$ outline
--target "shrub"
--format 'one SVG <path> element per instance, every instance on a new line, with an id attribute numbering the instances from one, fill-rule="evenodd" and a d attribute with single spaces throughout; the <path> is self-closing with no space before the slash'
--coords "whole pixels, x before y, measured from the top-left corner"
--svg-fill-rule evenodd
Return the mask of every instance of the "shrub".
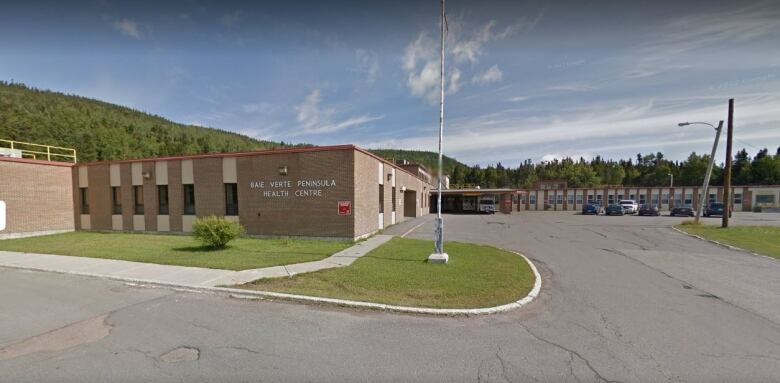
<path id="1" fill-rule="evenodd" d="M 207 247 L 216 248 L 225 248 L 230 241 L 244 234 L 245 230 L 243 226 L 236 222 L 230 221 L 220 217 L 213 216 L 209 216 L 196 219 L 193 224 L 193 236 Z"/>

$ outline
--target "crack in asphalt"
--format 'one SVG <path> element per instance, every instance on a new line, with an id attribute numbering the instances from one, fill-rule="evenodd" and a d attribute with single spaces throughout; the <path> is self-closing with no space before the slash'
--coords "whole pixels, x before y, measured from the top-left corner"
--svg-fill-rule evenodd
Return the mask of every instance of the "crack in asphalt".
<path id="1" fill-rule="evenodd" d="M 568 348 L 562 345 L 541 337 L 536 334 L 529 329 L 525 324 L 520 323 L 519 325 L 530 335 L 536 339 L 542 342 L 562 350 L 578 358 L 583 361 L 588 368 L 596 377 L 600 381 L 608 383 L 621 383 L 621 381 L 615 380 L 611 380 L 606 378 L 597 370 L 593 367 L 589 360 L 576 351 Z"/>
<path id="2" fill-rule="evenodd" d="M 650 269 L 660 273 L 669 278 L 677 281 L 681 283 L 685 286 L 689 286 L 708 295 L 701 295 L 699 296 L 710 298 L 717 298 L 718 301 L 725 303 L 740 310 L 755 316 L 767 322 L 772 326 L 780 329 L 780 323 L 775 322 L 771 319 L 727 300 L 721 298 L 684 280 L 674 276 L 662 270 L 649 265 L 617 249 L 601 248 L 599 249 L 601 250 L 615 254 L 624 257 L 629 260 L 636 262 Z"/>

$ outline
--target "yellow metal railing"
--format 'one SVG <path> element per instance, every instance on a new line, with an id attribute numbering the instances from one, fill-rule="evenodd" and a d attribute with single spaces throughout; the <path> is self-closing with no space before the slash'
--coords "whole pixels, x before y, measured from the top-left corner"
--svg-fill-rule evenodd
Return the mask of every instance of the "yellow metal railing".
<path id="1" fill-rule="evenodd" d="M 67 148 L 48 145 L 44 145 L 17 141 L 0 139 L 0 147 L 9 148 L 13 150 L 19 150 L 23 157 L 37 159 L 39 155 L 49 161 L 77 162 L 76 150 L 71 148 Z"/>

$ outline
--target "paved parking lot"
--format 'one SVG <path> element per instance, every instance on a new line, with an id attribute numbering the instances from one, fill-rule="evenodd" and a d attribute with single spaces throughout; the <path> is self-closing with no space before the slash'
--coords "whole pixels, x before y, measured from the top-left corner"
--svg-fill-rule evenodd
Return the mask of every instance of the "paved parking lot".
<path id="1" fill-rule="evenodd" d="M 523 252 L 536 263 L 545 279 L 539 299 L 516 312 L 484 317 L 434 318 L 284 303 L 243 301 L 183 291 L 138 288 L 114 282 L 45 273 L 0 269 L 0 376 L 9 381 L 260 381 L 521 381 L 590 382 L 617 381 L 703 381 L 780 381 L 780 261 L 733 251 L 672 231 L 668 226 L 683 219 L 664 217 L 596 217 L 557 212 L 530 212 L 511 215 L 446 215 L 446 239 L 485 243 Z M 432 239 L 432 216 L 396 226 L 385 232 L 401 234 L 419 225 L 408 237 Z M 51 336 L 80 322 L 79 332 L 96 338 Z M 762 222 L 775 216 L 737 214 L 735 222 Z M 70 348 L 57 348 L 65 342 L 74 343 Z"/>

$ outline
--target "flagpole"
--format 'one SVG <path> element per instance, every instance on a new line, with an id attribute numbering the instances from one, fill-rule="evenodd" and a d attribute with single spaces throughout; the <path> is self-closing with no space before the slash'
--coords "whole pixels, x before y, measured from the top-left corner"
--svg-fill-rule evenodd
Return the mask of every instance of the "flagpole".
<path id="1" fill-rule="evenodd" d="M 448 254 L 444 252 L 443 223 L 441 212 L 443 167 L 443 140 L 444 118 L 444 99 L 445 95 L 444 88 L 444 69 L 445 51 L 444 47 L 446 20 L 445 16 L 445 0 L 440 0 L 441 9 L 440 14 L 441 27 L 440 64 L 440 120 L 438 150 L 437 211 L 435 234 L 435 252 L 428 257 L 428 261 L 432 263 L 448 263 Z"/>

